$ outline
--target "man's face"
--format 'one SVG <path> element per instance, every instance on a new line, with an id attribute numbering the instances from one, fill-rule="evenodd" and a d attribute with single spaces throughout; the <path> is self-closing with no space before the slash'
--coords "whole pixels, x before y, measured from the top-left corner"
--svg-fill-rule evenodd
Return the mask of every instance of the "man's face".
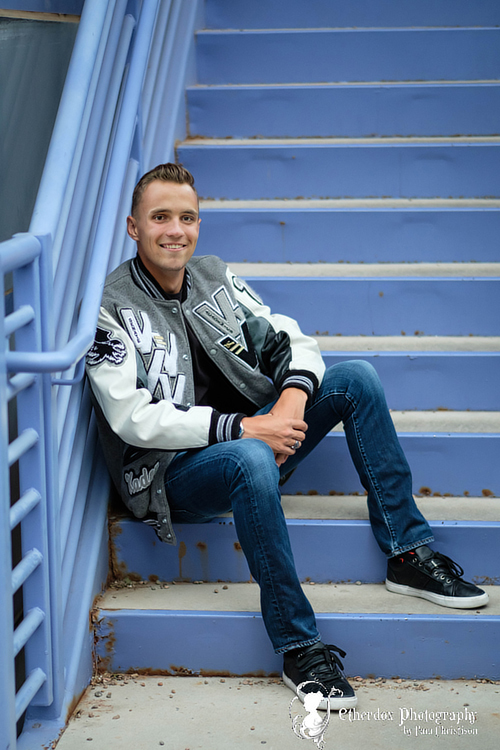
<path id="1" fill-rule="evenodd" d="M 137 242 L 138 254 L 144 265 L 167 293 L 175 293 L 181 290 L 185 266 L 195 251 L 199 232 L 198 198 L 190 185 L 155 180 L 146 187 L 137 208 L 135 217 L 127 216 L 127 229 L 130 237 Z"/>

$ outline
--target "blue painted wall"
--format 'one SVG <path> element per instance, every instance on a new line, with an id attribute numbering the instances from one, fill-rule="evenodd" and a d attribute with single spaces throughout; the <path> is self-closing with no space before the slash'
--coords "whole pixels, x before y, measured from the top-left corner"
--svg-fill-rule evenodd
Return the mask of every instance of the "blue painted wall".
<path id="1" fill-rule="evenodd" d="M 0 241 L 8 239 L 15 233 L 27 230 L 35 200 L 75 38 L 78 28 L 78 23 L 30 20 L 0 17 L 0 77 L 2 81 L 0 92 L 0 141 L 2 147 L 0 155 Z"/>

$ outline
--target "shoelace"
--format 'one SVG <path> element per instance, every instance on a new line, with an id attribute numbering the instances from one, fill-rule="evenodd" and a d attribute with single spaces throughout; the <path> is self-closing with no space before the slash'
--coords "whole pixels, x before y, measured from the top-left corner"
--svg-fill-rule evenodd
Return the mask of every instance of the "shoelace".
<path id="1" fill-rule="evenodd" d="M 464 572 L 460 565 L 444 554 L 438 552 L 434 552 L 432 557 L 429 558 L 420 562 L 414 552 L 410 551 L 410 554 L 419 565 L 432 568 L 432 572 L 435 577 L 440 574 L 447 576 L 451 576 L 455 578 L 460 578 L 463 576 Z"/>
<path id="2" fill-rule="evenodd" d="M 343 669 L 343 665 L 337 655 L 337 652 L 344 659 L 347 653 L 333 645 L 322 644 L 322 649 L 318 648 L 311 652 L 306 653 L 298 660 L 300 669 L 310 673 L 328 688 L 332 687 L 331 686 L 332 677 L 336 677 L 339 673 L 339 669 Z"/>
<path id="3" fill-rule="evenodd" d="M 457 563 L 447 556 L 442 554 L 443 553 L 436 552 L 431 560 L 433 562 L 436 558 L 438 561 L 436 569 L 440 572 L 444 572 L 449 575 L 459 578 L 463 577 L 464 571 Z"/>

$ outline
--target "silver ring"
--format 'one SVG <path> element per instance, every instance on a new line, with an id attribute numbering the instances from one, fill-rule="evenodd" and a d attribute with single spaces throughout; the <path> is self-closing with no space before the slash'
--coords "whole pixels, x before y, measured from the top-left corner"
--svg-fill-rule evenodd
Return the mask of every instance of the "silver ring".
<path id="1" fill-rule="evenodd" d="M 299 441 L 297 440 L 292 447 L 293 450 L 296 450 L 301 447 L 299 446 L 301 445 Z"/>

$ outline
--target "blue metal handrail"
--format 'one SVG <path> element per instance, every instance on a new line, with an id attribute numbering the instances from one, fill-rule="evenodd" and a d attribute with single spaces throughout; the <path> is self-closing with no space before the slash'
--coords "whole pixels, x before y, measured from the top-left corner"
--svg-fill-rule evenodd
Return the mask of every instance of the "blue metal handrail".
<path id="1" fill-rule="evenodd" d="M 98 0 L 87 0 L 82 15 L 69 67 L 57 117 L 30 225 L 30 231 L 35 234 L 51 234 L 54 239 L 56 230 L 63 218 L 63 206 L 71 175 L 71 168 L 87 117 L 92 95 L 92 87 L 96 85 L 99 56 L 103 54 L 107 30 L 115 3 Z"/>
<path id="2" fill-rule="evenodd" d="M 13 311 L 7 316 L 0 310 L 0 371 L 0 494 L 0 576 L 12 576 L 14 588 L 22 587 L 25 613 L 15 632 L 12 628 L 12 595 L 1 591 L 0 605 L 6 614 L 0 626 L 0 748 L 33 749 L 55 737 L 65 720 L 68 708 L 90 679 L 92 638 L 88 628 L 89 608 L 107 577 L 107 504 L 109 481 L 97 439 L 96 426 L 83 376 L 83 358 L 93 340 L 105 275 L 133 251 L 125 223 L 131 193 L 139 173 L 173 157 L 175 139 L 185 137 L 184 91 L 195 30 L 203 0 L 86 0 L 29 231 L 0 244 L 0 280 L 13 273 Z M 11 571 L 10 531 L 21 526 L 22 558 L 15 570 Z M 26 654 L 26 679 L 16 694 L 14 686 L 14 656 L 23 648 Z M 18 436 L 10 441 L 5 429 L 9 401 L 18 413 Z M 19 468 L 19 497 L 10 509 L 9 463 Z M 30 720 L 16 745 L 15 722 L 26 709 Z"/>
<path id="3" fill-rule="evenodd" d="M 60 350 L 47 352 L 8 352 L 7 357 L 8 370 L 15 372 L 55 372 L 67 370 L 83 357 L 93 340 L 107 267 L 102 261 L 102 249 L 111 247 L 113 241 L 114 223 L 108 219 L 117 215 L 127 163 L 122 155 L 130 153 L 136 125 L 135 118 L 123 117 L 118 120 L 109 167 L 107 171 L 88 275 L 94 281 L 86 287 L 81 304 L 81 312 L 76 333 Z M 134 112 L 138 110 L 159 0 L 151 0 L 143 6 L 122 102 L 123 111 Z M 46 204 L 59 206 L 60 211 L 63 198 L 61 187 L 62 180 L 56 181 L 60 169 L 55 148 L 50 151 L 40 190 L 41 197 L 37 202 L 31 227 L 32 232 L 56 236 L 57 224 L 54 210 L 44 214 Z M 130 40 L 134 19 L 129 15 L 124 22 L 124 33 Z M 84 196 L 82 187 L 75 197 L 80 204 L 73 208 L 81 216 Z M 62 290 L 54 301 L 56 305 L 60 304 L 66 290 Z M 70 133 L 75 128 L 63 118 L 64 125 Z M 72 147 L 76 150 L 75 136 L 69 136 Z M 68 99 L 63 113 L 70 109 L 72 101 Z M 100 125 L 101 119 L 96 117 L 95 130 Z M 125 8 L 125 3 L 118 0 L 117 6 Z M 71 256 L 68 252 L 64 257 L 70 261 Z M 70 228 L 71 238 L 75 232 Z M 98 132 L 92 135 L 97 139 Z M 113 75 L 113 67 L 109 72 Z"/>

